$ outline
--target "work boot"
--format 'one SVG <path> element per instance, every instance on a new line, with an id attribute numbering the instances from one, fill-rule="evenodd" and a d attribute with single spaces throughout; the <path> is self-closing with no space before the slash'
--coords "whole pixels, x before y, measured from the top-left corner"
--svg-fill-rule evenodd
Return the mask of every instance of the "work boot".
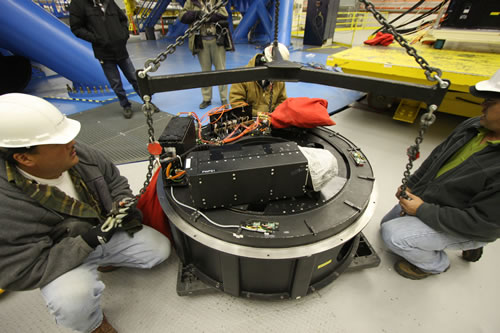
<path id="1" fill-rule="evenodd" d="M 466 250 L 462 251 L 462 259 L 466 261 L 473 262 L 477 262 L 481 257 L 483 253 L 483 247 L 481 247 L 476 249 Z"/>
<path id="2" fill-rule="evenodd" d="M 92 333 L 118 333 L 109 323 L 104 315 L 103 314 L 103 319 L 101 323 Z"/>
<path id="3" fill-rule="evenodd" d="M 433 273 L 430 273 L 422 271 L 421 269 L 414 265 L 403 259 L 395 263 L 394 268 L 395 269 L 397 273 L 406 278 L 414 280 L 418 280 L 426 278 L 429 276 L 434 275 Z"/>
<path id="4" fill-rule="evenodd" d="M 227 105 L 228 103 L 227 99 L 224 99 L 221 101 L 222 105 Z"/>
<path id="5" fill-rule="evenodd" d="M 133 113 L 132 109 L 130 106 L 128 107 L 123 108 L 123 114 L 126 119 L 130 119 L 132 117 Z"/>
<path id="6" fill-rule="evenodd" d="M 203 101 L 199 106 L 200 109 L 204 109 L 211 105 L 211 101 L 210 100 L 208 101 Z"/>

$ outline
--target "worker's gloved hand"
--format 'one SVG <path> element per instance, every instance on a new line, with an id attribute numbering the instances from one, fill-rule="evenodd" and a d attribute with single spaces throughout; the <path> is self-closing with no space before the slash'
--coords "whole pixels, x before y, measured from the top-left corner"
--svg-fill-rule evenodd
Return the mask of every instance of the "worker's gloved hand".
<path id="1" fill-rule="evenodd" d="M 110 216 L 107 220 L 93 227 L 85 233 L 81 235 L 84 240 L 90 247 L 95 248 L 99 245 L 107 243 L 111 238 L 115 232 L 117 228 L 109 228 L 105 227 L 109 224 L 109 220 L 114 218 Z"/>
<path id="2" fill-rule="evenodd" d="M 130 234 L 128 235 L 132 235 L 136 232 L 142 229 L 142 215 L 141 211 L 137 207 L 137 201 L 132 198 L 125 198 L 120 201 L 113 204 L 113 208 L 110 214 L 114 213 L 117 219 L 117 229 L 125 231 Z"/>
<path id="3" fill-rule="evenodd" d="M 134 208 L 130 210 L 128 214 L 123 220 L 120 229 L 121 230 L 125 231 L 131 236 L 136 232 L 142 229 L 142 217 L 143 219 L 142 213 L 138 208 L 134 207 Z"/>

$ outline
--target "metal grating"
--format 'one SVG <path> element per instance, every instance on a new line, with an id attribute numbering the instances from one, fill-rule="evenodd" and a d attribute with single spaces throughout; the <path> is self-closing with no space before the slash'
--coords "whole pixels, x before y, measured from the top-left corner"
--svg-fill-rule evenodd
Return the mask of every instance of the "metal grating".
<path id="1" fill-rule="evenodd" d="M 82 124 L 82 128 L 77 138 L 78 141 L 85 143 L 97 149 L 105 154 L 113 163 L 118 164 L 128 163 L 147 160 L 149 156 L 147 149 L 149 138 L 146 118 L 141 110 L 141 104 L 132 102 L 132 107 L 134 114 L 131 119 L 125 119 L 122 113 L 122 109 L 118 102 L 115 102 L 69 116 L 69 118 L 77 120 Z M 155 139 L 159 137 L 170 120 L 173 116 L 167 113 L 161 112 L 153 114 L 153 125 L 155 133 Z"/>

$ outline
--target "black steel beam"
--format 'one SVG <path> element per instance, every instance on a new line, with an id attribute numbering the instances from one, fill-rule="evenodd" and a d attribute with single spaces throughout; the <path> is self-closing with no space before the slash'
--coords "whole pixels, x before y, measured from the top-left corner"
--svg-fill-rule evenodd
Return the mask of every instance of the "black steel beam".
<path id="1" fill-rule="evenodd" d="M 166 75 L 152 76 L 147 75 L 143 78 L 137 77 L 141 94 L 151 96 L 155 93 L 229 84 L 243 82 L 247 82 L 267 79 L 273 81 L 298 82 L 305 82 L 343 88 L 365 92 L 373 92 L 381 95 L 412 99 L 426 102 L 428 104 L 440 104 L 447 90 L 441 88 L 437 85 L 423 85 L 365 76 L 341 73 L 325 70 L 308 68 L 296 63 L 285 61 L 280 61 L 261 66 L 249 68 L 246 67 L 226 70 Z"/>

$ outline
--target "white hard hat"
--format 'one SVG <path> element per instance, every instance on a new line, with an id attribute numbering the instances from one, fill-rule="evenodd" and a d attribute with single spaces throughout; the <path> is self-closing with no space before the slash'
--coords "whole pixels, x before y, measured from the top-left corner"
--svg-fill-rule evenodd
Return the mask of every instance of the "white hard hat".
<path id="1" fill-rule="evenodd" d="M 290 57 L 289 56 L 289 51 L 286 46 L 280 43 L 278 43 L 278 51 L 280 52 L 281 56 L 282 59 L 288 61 Z M 273 44 L 272 44 L 268 46 L 267 46 L 264 51 L 264 54 L 266 62 L 270 62 L 273 60 L 272 53 Z"/>
<path id="2" fill-rule="evenodd" d="M 0 147 L 9 148 L 17 148 L 48 144 L 65 144 L 73 140 L 79 132 L 81 126 L 79 122 L 75 120 L 69 119 L 57 109 L 54 105 L 39 97 L 18 93 L 8 93 L 0 96 Z"/>
<path id="3" fill-rule="evenodd" d="M 483 98 L 487 98 L 500 99 L 500 70 L 497 70 L 496 72 L 489 80 L 481 81 L 470 87 L 470 91 L 472 95 Z"/>

